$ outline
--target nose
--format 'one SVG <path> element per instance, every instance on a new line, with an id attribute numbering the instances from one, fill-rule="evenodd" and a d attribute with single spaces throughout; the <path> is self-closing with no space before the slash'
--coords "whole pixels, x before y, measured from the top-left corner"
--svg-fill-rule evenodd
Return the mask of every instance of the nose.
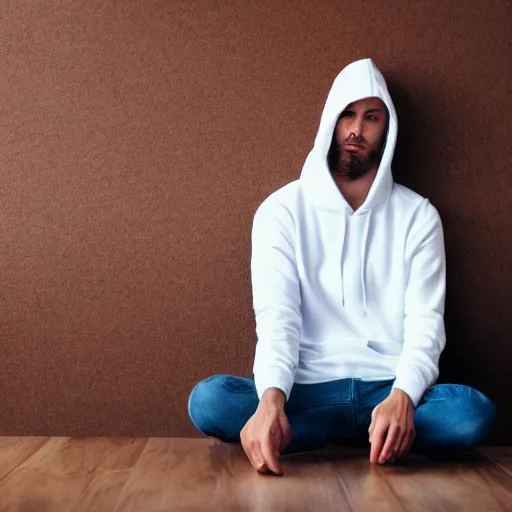
<path id="1" fill-rule="evenodd" d="M 351 135 L 352 135 L 356 138 L 358 138 L 362 136 L 363 126 L 363 120 L 358 118 L 355 118 L 352 123 L 351 127 Z"/>

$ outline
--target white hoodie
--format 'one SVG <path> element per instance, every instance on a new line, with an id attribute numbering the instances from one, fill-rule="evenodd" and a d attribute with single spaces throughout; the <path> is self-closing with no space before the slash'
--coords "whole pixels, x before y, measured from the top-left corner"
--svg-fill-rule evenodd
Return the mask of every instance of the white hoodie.
<path id="1" fill-rule="evenodd" d="M 257 339 L 253 372 L 259 398 L 267 388 L 278 387 L 289 397 L 294 382 L 308 384 L 347 378 L 378 380 L 396 377 L 393 386 L 407 392 L 416 407 L 424 393 L 438 379 L 438 362 L 445 345 L 444 314 L 445 288 L 445 257 L 442 225 L 437 211 L 427 199 L 393 181 L 391 169 L 397 134 L 397 116 L 384 79 L 370 58 L 351 63 L 342 70 L 333 83 L 324 108 L 314 146 L 307 157 L 300 178 L 275 192 L 264 201 L 256 212 L 253 225 L 251 270 Z M 386 144 L 376 177 L 365 202 L 354 212 L 335 184 L 328 167 L 327 156 L 338 117 L 348 104 L 367 97 L 378 97 L 386 104 L 389 114 L 389 125 Z"/>

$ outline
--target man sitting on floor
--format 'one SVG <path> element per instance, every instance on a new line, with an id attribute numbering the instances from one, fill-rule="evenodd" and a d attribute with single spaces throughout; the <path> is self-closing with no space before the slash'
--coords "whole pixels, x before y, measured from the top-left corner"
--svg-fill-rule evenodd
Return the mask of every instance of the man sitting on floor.
<path id="1" fill-rule="evenodd" d="M 492 401 L 476 389 L 461 385 L 435 384 L 439 374 L 438 361 L 444 348 L 445 256 L 442 224 L 436 208 L 425 198 L 393 181 L 391 166 L 397 135 L 397 116 L 383 76 L 370 58 L 349 64 L 336 78 L 326 101 L 315 142 L 303 166 L 300 179 L 281 188 L 263 202 L 254 216 L 251 263 L 253 296 L 258 341 L 256 347 L 253 380 L 228 375 L 215 375 L 195 385 L 189 400 L 189 414 L 198 431 L 226 442 L 240 442 L 253 466 L 259 471 L 281 473 L 278 455 L 318 449 L 329 443 L 371 442 L 370 462 L 380 464 L 404 456 L 409 450 L 434 456 L 474 447 L 486 437 L 494 423 L 497 411 Z"/>

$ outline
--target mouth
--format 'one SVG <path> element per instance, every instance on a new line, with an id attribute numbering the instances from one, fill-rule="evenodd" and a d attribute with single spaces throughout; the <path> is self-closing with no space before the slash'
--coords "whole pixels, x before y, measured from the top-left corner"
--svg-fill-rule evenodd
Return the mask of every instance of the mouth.
<path id="1" fill-rule="evenodd" d="M 362 144 L 350 143 L 344 143 L 343 145 L 343 149 L 349 151 L 356 151 L 358 152 L 364 149 L 364 146 L 360 145 Z"/>

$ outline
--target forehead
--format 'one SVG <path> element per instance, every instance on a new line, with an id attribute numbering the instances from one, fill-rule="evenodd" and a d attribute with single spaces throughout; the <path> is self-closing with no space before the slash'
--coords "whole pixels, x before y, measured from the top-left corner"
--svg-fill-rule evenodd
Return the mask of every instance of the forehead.
<path id="1" fill-rule="evenodd" d="M 356 101 L 347 105 L 346 109 L 359 110 L 363 110 L 365 111 L 375 109 L 380 109 L 386 111 L 386 107 L 384 103 L 380 98 L 375 97 L 366 98 L 361 100 Z"/>

